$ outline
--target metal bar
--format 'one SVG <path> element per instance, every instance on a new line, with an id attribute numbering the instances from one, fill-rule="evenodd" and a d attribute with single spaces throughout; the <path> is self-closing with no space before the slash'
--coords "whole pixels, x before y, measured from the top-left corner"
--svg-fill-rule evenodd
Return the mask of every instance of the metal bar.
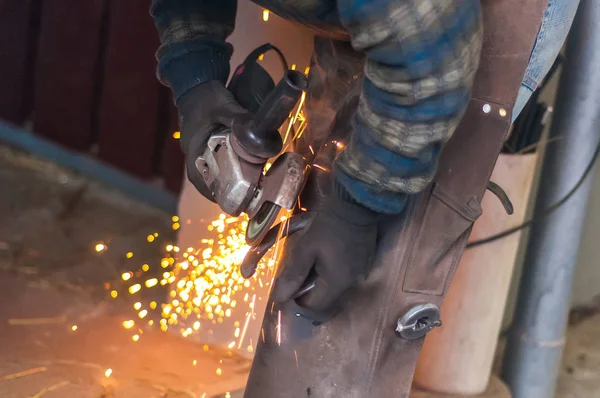
<path id="1" fill-rule="evenodd" d="M 567 45 L 567 55 L 560 81 L 550 137 L 559 139 L 556 144 L 549 145 L 545 155 L 535 213 L 539 220 L 533 226 L 527 250 L 524 271 L 519 291 L 517 308 L 513 325 L 509 334 L 502 376 L 511 389 L 515 398 L 548 398 L 553 397 L 564 345 L 574 270 L 586 214 L 586 207 L 593 178 L 587 178 L 576 193 L 561 207 L 548 216 L 542 217 L 546 209 L 564 197 L 576 183 L 590 162 L 600 137 L 600 24 L 600 0 L 582 0 Z"/>

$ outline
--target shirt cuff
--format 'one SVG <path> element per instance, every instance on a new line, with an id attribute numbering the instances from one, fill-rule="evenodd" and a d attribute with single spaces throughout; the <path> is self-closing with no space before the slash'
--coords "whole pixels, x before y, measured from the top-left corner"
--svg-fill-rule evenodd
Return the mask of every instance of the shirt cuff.
<path id="1" fill-rule="evenodd" d="M 336 184 L 341 186 L 350 197 L 357 203 L 375 212 L 380 213 L 393 215 L 402 213 L 407 203 L 408 195 L 396 192 L 382 191 L 375 190 L 368 184 L 351 177 L 338 167 L 335 167 L 334 171 Z M 336 193 L 340 189 L 336 186 Z"/>
<path id="2" fill-rule="evenodd" d="M 194 87 L 205 82 L 213 80 L 219 81 L 225 85 L 229 77 L 230 67 L 229 63 L 232 51 L 229 45 L 222 48 L 209 45 L 194 45 L 194 43 L 179 43 L 169 46 L 165 55 L 160 58 L 158 68 L 158 74 L 161 81 L 171 87 L 176 103 L 182 95 Z"/>

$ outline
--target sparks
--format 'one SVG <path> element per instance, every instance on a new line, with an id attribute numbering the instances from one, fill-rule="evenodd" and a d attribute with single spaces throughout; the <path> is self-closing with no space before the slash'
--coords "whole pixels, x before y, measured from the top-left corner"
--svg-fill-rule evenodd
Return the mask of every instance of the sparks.
<path id="1" fill-rule="evenodd" d="M 158 280 L 157 278 L 154 278 L 150 279 L 145 282 L 145 286 L 148 288 L 150 288 L 157 285 L 158 284 Z"/>
<path id="2" fill-rule="evenodd" d="M 135 325 L 135 321 L 133 320 L 125 320 L 127 321 L 123 321 L 122 324 L 125 329 L 130 329 L 134 327 Z"/>
<path id="3" fill-rule="evenodd" d="M 77 325 L 73 325 L 71 328 L 71 329 L 74 333 L 78 328 L 78 327 Z"/>
<path id="4" fill-rule="evenodd" d="M 179 140 L 180 138 L 180 133 L 181 132 L 177 131 L 173 133 L 172 136 L 175 140 Z"/>
<path id="5" fill-rule="evenodd" d="M 244 279 L 240 272 L 240 265 L 249 249 L 245 241 L 245 230 L 248 224 L 247 216 L 231 217 L 222 214 L 207 226 L 207 236 L 200 240 L 201 246 L 183 249 L 180 262 L 174 257 L 180 248 L 171 244 L 163 246 L 164 252 L 163 256 L 159 261 L 161 272 L 159 277 L 146 279 L 140 271 L 122 273 L 120 278 L 131 284 L 127 289 L 130 294 L 136 294 L 144 288 L 152 288 L 159 284 L 168 286 L 168 301 L 162 303 L 154 301 L 136 301 L 132 307 L 136 312 L 135 319 L 148 319 L 152 310 L 160 314 L 159 329 L 164 332 L 175 326 L 183 337 L 188 337 L 195 333 L 212 332 L 209 328 L 213 325 L 227 322 L 233 316 L 229 348 L 253 352 L 254 348 L 252 342 L 245 341 L 251 322 L 256 320 L 257 295 L 254 286 L 270 286 L 270 281 L 261 279 L 274 274 L 276 256 L 267 256 L 259 263 L 256 275 L 250 280 Z M 139 340 L 143 330 L 137 327 L 135 320 L 129 319 L 122 322 L 123 328 L 136 331 L 131 337 L 134 342 Z M 237 315 L 233 309 L 240 306 L 241 302 L 246 309 L 246 314 L 243 321 L 233 318 Z M 146 273 L 154 264 L 142 264 L 141 270 Z M 116 298 L 119 292 L 115 289 L 110 292 L 111 297 Z M 179 223 L 179 216 L 172 216 L 174 225 Z M 153 325 L 151 319 L 139 325 Z M 203 350 L 208 350 L 208 346 L 204 346 Z M 154 235 L 146 235 L 147 241 L 149 237 Z"/>
<path id="6" fill-rule="evenodd" d="M 106 378 L 108 378 L 112 375 L 113 371 L 111 368 L 110 368 L 106 369 L 106 370 L 104 374 Z"/>
<path id="7" fill-rule="evenodd" d="M 269 10 L 265 9 L 263 9 L 262 16 L 264 22 L 267 22 L 269 19 L 270 14 Z"/>
<path id="8" fill-rule="evenodd" d="M 141 290 L 141 286 L 140 284 L 136 284 L 131 286 L 130 286 L 128 290 L 130 294 L 134 294 L 140 291 Z"/>
<path id="9" fill-rule="evenodd" d="M 280 347 L 281 345 L 281 312 L 279 309 L 278 313 L 278 317 L 277 332 L 277 343 Z"/>
<path id="10" fill-rule="evenodd" d="M 95 251 L 98 252 L 102 252 L 106 250 L 107 249 L 106 245 L 102 243 L 99 243 L 95 245 Z"/>

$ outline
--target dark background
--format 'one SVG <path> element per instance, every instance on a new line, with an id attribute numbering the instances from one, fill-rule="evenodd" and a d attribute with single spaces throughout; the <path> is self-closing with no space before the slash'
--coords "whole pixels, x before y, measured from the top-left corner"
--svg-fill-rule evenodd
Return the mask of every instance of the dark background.
<path id="1" fill-rule="evenodd" d="M 145 181 L 157 182 L 175 193 L 180 191 L 183 173 L 183 162 L 179 144 L 173 137 L 173 132 L 178 130 L 176 114 L 168 88 L 162 87 L 156 78 L 155 52 L 159 46 L 158 36 L 149 13 L 150 0 L 0 0 L 0 118 L 18 125 L 24 125 L 39 135 L 72 150 L 93 156 Z"/>

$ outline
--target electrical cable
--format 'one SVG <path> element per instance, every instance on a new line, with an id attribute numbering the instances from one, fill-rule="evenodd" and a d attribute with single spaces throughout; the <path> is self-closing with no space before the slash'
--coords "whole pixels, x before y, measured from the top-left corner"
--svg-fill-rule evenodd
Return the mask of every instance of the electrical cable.
<path id="1" fill-rule="evenodd" d="M 531 219 L 518 226 L 506 230 L 497 234 L 467 244 L 466 248 L 468 249 L 489 243 L 506 237 L 514 233 L 530 226 L 536 222 L 552 213 L 568 201 L 576 192 L 581 186 L 593 168 L 600 152 L 600 144 L 599 142 L 591 159 L 583 173 L 573 188 L 560 200 L 549 207 L 539 216 Z"/>

